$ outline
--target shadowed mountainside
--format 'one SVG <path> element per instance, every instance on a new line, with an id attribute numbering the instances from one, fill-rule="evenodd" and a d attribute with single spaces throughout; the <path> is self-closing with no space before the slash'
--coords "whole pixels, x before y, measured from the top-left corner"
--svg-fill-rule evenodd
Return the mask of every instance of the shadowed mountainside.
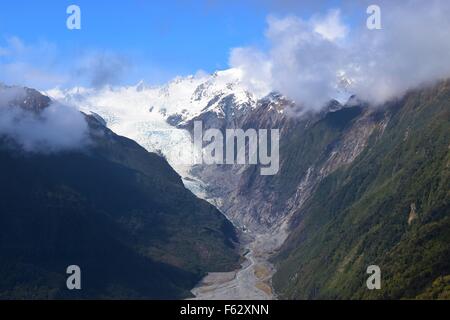
<path id="1" fill-rule="evenodd" d="M 66 298 L 180 298 L 190 296 L 189 291 L 207 271 L 226 271 L 234 269 L 239 263 L 235 247 L 236 236 L 233 227 L 220 212 L 208 203 L 197 198 L 183 186 L 181 179 L 162 157 L 148 152 L 133 141 L 116 135 L 93 116 L 85 116 L 88 123 L 90 143 L 84 149 L 54 153 L 24 153 L 11 138 L 3 136 L 0 140 L 0 195 L 0 299 L 20 298 L 43 299 Z M 50 103 L 49 99 L 34 91 L 28 91 L 26 101 L 13 107 L 34 110 L 37 114 Z M 82 272 L 82 290 L 69 291 L 66 287 L 66 268 L 70 265 L 80 265 Z"/>

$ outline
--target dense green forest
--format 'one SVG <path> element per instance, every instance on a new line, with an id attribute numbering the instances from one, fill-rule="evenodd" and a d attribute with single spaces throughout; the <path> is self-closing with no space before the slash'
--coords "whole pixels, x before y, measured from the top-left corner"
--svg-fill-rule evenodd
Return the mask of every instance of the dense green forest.
<path id="1" fill-rule="evenodd" d="M 341 168 L 324 179 L 297 215 L 292 226 L 292 233 L 274 260 L 278 270 L 273 279 L 274 285 L 282 298 L 293 299 L 377 299 L 450 298 L 450 292 L 450 150 L 450 81 L 445 81 L 435 86 L 410 92 L 401 99 L 389 103 L 372 111 L 372 116 L 384 120 L 386 125 L 375 130 L 363 152 L 352 163 Z M 381 290 L 368 290 L 366 286 L 368 265 L 377 265 L 381 268 L 382 280 Z M 320 121 L 314 131 L 320 132 L 324 122 Z M 322 135 L 325 139 L 331 129 L 327 129 Z M 352 117 L 345 117 L 348 121 L 352 121 Z"/>

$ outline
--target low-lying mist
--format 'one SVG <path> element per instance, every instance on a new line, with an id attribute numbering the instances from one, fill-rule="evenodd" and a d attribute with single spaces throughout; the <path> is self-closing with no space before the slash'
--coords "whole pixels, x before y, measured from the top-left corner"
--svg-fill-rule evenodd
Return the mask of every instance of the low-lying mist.
<path id="1" fill-rule="evenodd" d="M 66 105 L 55 102 L 51 102 L 47 107 L 37 112 L 20 107 L 17 103 L 28 99 L 26 89 L 15 87 L 0 87 L 0 135 L 8 137 L 12 139 L 25 151 L 29 152 L 50 153 L 69 150 L 80 149 L 84 147 L 89 143 L 88 132 L 88 126 L 83 114 L 76 109 Z"/>

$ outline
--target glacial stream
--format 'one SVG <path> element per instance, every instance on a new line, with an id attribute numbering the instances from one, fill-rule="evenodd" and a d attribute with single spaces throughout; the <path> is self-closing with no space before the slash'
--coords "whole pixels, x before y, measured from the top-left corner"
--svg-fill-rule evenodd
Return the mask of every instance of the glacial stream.
<path id="1" fill-rule="evenodd" d="M 239 237 L 241 248 L 241 252 L 243 252 L 243 261 L 239 269 L 229 272 L 212 272 L 206 275 L 200 282 L 191 292 L 195 297 L 191 300 L 271 300 L 276 299 L 271 283 L 272 277 L 275 272 L 274 266 L 268 261 L 271 253 L 278 248 L 284 239 L 282 232 L 278 233 L 264 232 L 254 232 L 242 227 L 238 221 L 233 222 L 237 230 L 247 230 L 239 232 Z M 204 199 L 217 206 L 220 201 L 208 197 L 205 183 L 191 175 L 185 175 L 183 180 L 186 187 L 188 188 L 199 197 Z"/>
<path id="2" fill-rule="evenodd" d="M 271 283 L 272 276 L 275 271 L 273 267 L 267 260 L 268 256 L 266 250 L 265 244 L 266 242 L 263 235 L 259 235 L 253 236 L 247 233 L 242 238 L 241 242 L 245 250 L 244 261 L 239 269 L 231 272 L 215 273 L 209 273 L 192 291 L 195 297 L 193 300 L 268 300 L 275 299 Z"/>

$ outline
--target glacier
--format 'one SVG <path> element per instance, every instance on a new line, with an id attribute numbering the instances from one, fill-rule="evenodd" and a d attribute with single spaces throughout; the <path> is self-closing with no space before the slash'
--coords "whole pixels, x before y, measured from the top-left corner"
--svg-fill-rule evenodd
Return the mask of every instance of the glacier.
<path id="1" fill-rule="evenodd" d="M 246 90 L 241 83 L 242 75 L 240 69 L 228 69 L 208 75 L 199 75 L 176 78 L 163 86 L 148 86 L 142 80 L 137 85 L 117 87 L 107 86 L 99 89 L 82 87 L 77 87 L 65 89 L 56 88 L 43 92 L 54 100 L 74 106 L 84 113 L 98 115 L 104 120 L 109 128 L 118 134 L 133 139 L 149 151 L 162 154 L 173 168 L 180 174 L 187 188 L 200 197 L 206 198 L 205 184 L 190 174 L 193 163 L 194 149 L 190 133 L 186 130 L 170 124 L 170 119 L 177 117 L 180 124 L 185 123 L 205 112 L 215 112 L 219 118 L 225 116 L 219 105 L 220 99 L 233 94 L 235 108 L 245 105 L 256 106 L 257 97 Z"/>

